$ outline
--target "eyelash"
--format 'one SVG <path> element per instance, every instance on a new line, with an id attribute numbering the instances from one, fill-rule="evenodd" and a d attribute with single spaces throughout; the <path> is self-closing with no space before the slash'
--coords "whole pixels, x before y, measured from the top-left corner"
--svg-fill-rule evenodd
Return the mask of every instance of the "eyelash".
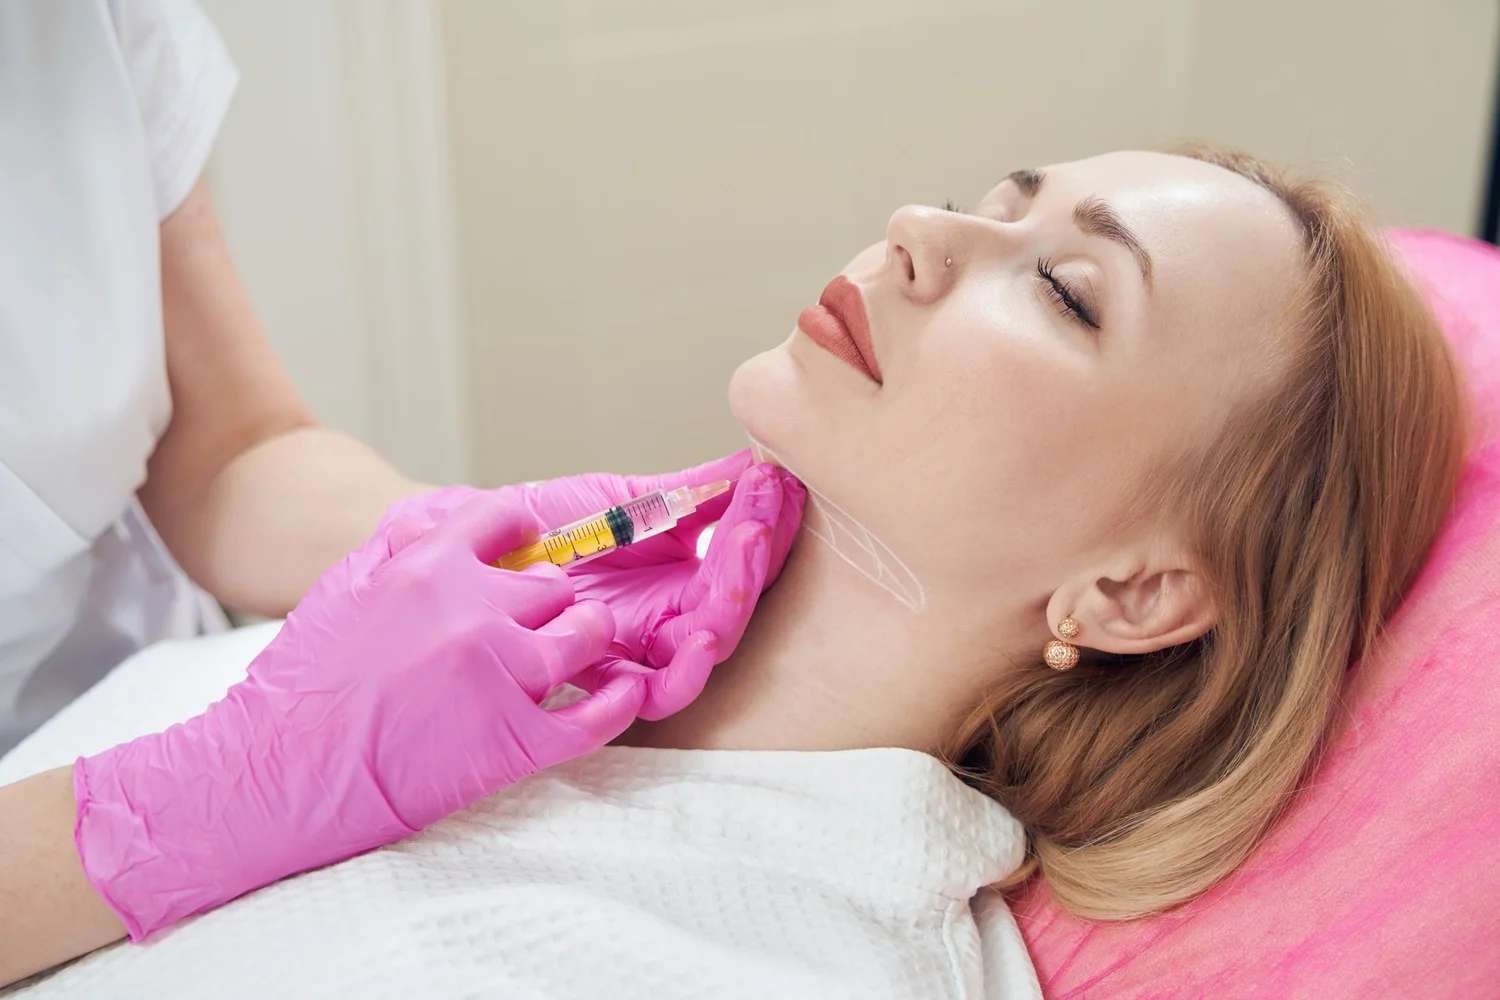
<path id="1" fill-rule="evenodd" d="M 1095 330 L 1100 328 L 1088 310 L 1072 293 L 1068 286 L 1053 274 L 1050 258 L 1040 258 L 1037 264 L 1037 274 L 1043 280 L 1047 294 L 1051 297 L 1061 313 Z"/>
<path id="2" fill-rule="evenodd" d="M 1089 311 L 1073 294 L 1067 285 L 1055 277 L 1052 270 L 1050 258 L 1040 258 L 1037 265 L 1037 274 L 1043 280 L 1047 294 L 1051 297 L 1061 313 L 1081 323 L 1094 330 L 1099 330 L 1100 326 Z M 965 210 L 950 199 L 945 199 L 942 206 L 945 211 L 967 214 Z"/>

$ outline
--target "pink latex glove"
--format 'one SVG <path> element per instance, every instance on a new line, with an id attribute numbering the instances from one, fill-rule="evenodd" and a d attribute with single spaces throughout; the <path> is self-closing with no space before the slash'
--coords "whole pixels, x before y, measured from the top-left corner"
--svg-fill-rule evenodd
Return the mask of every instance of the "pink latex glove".
<path id="1" fill-rule="evenodd" d="M 697 557 L 695 535 L 683 533 L 654 548 L 650 540 L 598 560 L 581 566 L 573 578 L 578 596 L 603 600 L 619 622 L 608 660 L 595 672 L 584 672 L 582 679 L 606 681 L 621 672 L 641 673 L 641 665 L 662 669 L 646 671 L 647 694 L 638 716 L 651 722 L 682 710 L 702 692 L 711 670 L 736 649 L 764 589 L 774 582 L 784 565 L 802 517 L 806 490 L 790 473 L 766 464 L 743 471 L 702 560 Z M 718 639 L 713 662 L 669 656 L 704 628 Z"/>
<path id="2" fill-rule="evenodd" d="M 513 574 L 486 565 L 542 527 L 510 497 L 476 496 L 419 539 L 382 531 L 320 578 L 267 648 L 250 664 L 247 677 L 197 718 L 75 762 L 76 846 L 90 882 L 124 922 L 132 939 L 291 874 L 344 859 L 405 836 L 537 770 L 597 749 L 625 731 L 642 703 L 644 687 L 636 677 L 619 674 L 586 700 L 552 712 L 538 707 L 548 691 L 601 659 L 614 632 L 613 617 L 599 601 L 578 601 L 564 572 L 548 565 Z"/>
<path id="3" fill-rule="evenodd" d="M 404 537 L 418 536 L 480 491 L 516 498 L 549 530 L 654 490 L 738 479 L 733 493 L 711 500 L 668 532 L 568 570 L 579 596 L 603 599 L 615 616 L 616 628 L 609 658 L 598 670 L 581 673 L 572 683 L 587 690 L 625 671 L 644 676 L 648 687 L 639 717 L 655 721 L 682 709 L 700 694 L 712 668 L 734 652 L 762 592 L 779 576 L 800 524 L 806 499 L 803 485 L 783 469 L 754 465 L 748 449 L 699 466 L 666 475 L 630 476 L 597 473 L 565 477 L 530 486 L 510 486 L 487 492 L 460 485 L 397 501 L 382 522 L 388 532 Z M 704 526 L 718 520 L 706 557 L 699 559 L 695 543 Z"/>

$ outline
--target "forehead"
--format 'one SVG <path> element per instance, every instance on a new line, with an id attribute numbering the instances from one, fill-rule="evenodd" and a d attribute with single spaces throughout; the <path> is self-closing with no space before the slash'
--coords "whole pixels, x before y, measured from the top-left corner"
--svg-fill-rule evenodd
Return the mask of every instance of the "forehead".
<path id="1" fill-rule="evenodd" d="M 1154 289 L 1145 306 L 1144 324 L 1158 346 L 1191 356 L 1210 350 L 1244 359 L 1244 352 L 1260 342 L 1290 304 L 1301 269 L 1301 238 L 1290 212 L 1275 194 L 1229 170 L 1185 156 L 1130 150 L 1047 167 L 1045 193 L 1070 203 L 1092 195 L 1108 201 L 1154 259 Z"/>

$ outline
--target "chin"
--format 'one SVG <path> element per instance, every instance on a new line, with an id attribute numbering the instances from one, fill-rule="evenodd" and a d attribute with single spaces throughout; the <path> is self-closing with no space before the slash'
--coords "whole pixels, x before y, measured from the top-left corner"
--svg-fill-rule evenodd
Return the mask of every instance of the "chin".
<path id="1" fill-rule="evenodd" d="M 806 399 L 809 389 L 799 365 L 783 344 L 754 356 L 741 364 L 732 375 L 729 385 L 729 405 L 735 419 L 751 439 L 784 456 L 794 444 L 799 426 L 806 432 Z"/>

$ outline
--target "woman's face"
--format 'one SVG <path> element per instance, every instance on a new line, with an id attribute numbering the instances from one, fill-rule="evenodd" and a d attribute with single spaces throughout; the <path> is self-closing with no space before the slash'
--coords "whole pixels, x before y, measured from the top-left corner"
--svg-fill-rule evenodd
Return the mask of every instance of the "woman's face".
<path id="1" fill-rule="evenodd" d="M 1120 152 L 1014 174 L 1002 181 L 969 213 L 912 205 L 896 210 L 884 238 L 857 255 L 784 343 L 743 363 L 731 381 L 731 407 L 745 430 L 821 495 L 841 507 L 901 558 L 935 602 L 959 603 L 1004 585 L 1025 601 L 1040 600 L 1071 576 L 1109 575 L 1127 544 L 1144 544 L 1120 518 L 1133 493 L 1170 458 L 1210 439 L 1242 394 L 1272 373 L 1268 341 L 1299 274 L 1299 238 L 1291 216 L 1275 196 L 1229 171 L 1187 158 L 1147 152 Z"/>

